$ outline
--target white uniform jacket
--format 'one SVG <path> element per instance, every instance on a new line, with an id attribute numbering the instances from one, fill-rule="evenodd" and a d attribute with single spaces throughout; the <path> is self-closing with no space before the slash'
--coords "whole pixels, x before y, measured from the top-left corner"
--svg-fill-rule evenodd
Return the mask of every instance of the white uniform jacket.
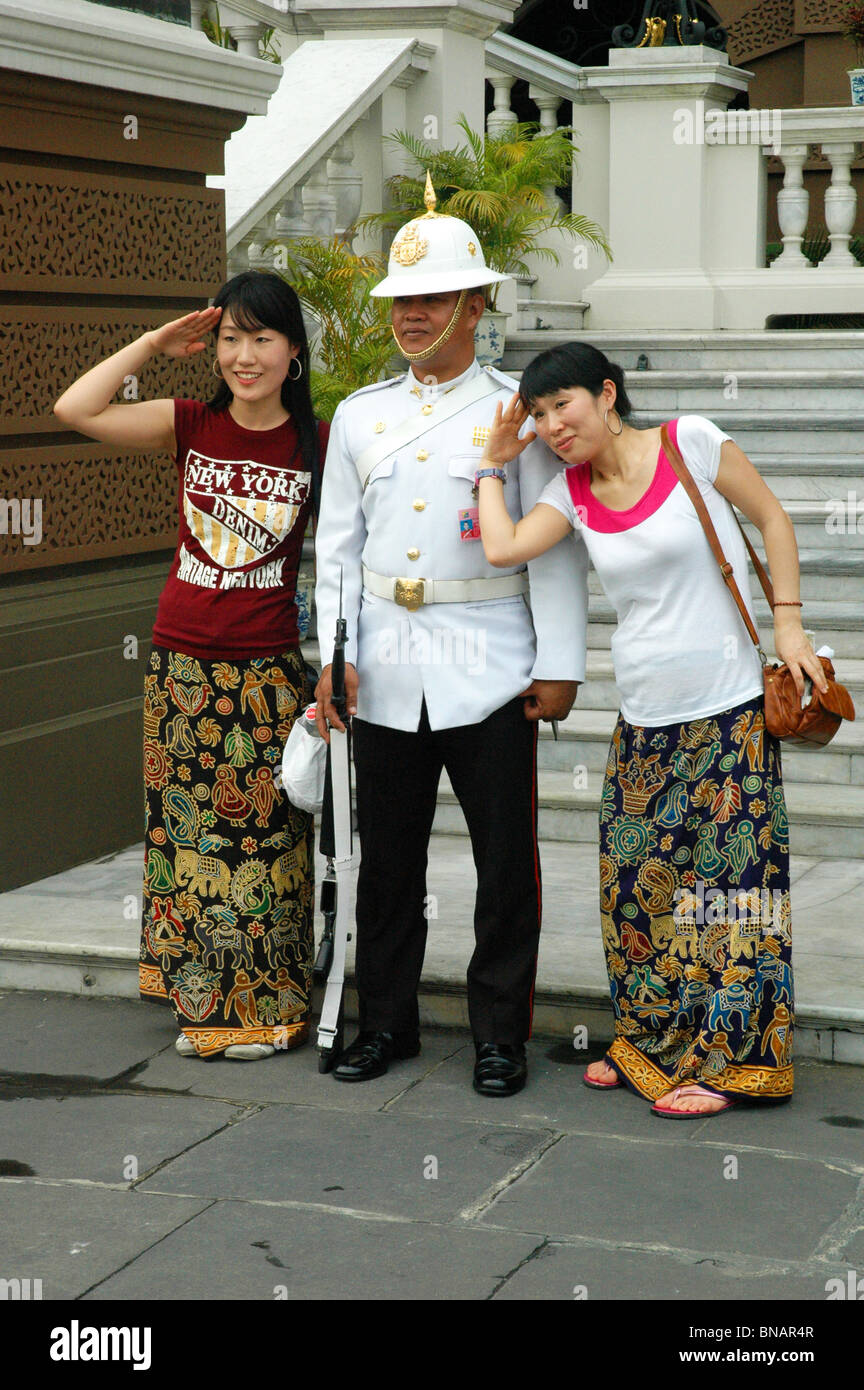
<path id="1" fill-rule="evenodd" d="M 587 553 L 582 539 L 572 534 L 529 565 L 530 604 L 520 595 L 466 602 L 425 604 L 414 611 L 371 593 L 363 584 L 363 566 L 381 576 L 450 580 L 500 577 L 518 572 L 489 566 L 479 536 L 472 486 L 497 401 L 508 402 L 518 385 L 512 378 L 474 362 L 464 376 L 436 387 L 423 386 L 412 373 L 359 390 L 342 402 L 334 416 L 325 466 L 316 544 L 316 608 L 322 667 L 330 662 L 338 614 L 341 569 L 343 614 L 347 622 L 346 658 L 359 673 L 358 718 L 395 729 L 416 731 L 424 696 L 432 730 L 479 722 L 524 690 L 533 679 L 584 681 L 587 613 Z M 514 521 L 529 511 L 548 481 L 561 469 L 561 461 L 537 439 L 507 466 L 506 505 Z M 432 427 L 418 438 L 380 459 L 363 488 L 354 462 L 368 446 L 420 410 L 423 403 L 433 405 L 426 417 Z M 448 392 L 485 369 L 501 388 L 435 426 L 435 411 L 444 409 Z"/>

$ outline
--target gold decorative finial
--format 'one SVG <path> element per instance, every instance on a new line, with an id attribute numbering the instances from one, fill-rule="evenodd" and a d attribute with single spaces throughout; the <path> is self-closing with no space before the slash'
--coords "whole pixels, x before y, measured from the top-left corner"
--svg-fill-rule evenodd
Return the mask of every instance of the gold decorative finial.
<path id="1" fill-rule="evenodd" d="M 437 198 L 432 184 L 429 170 L 427 168 L 426 179 L 426 183 L 424 197 L 424 201 L 428 214 L 434 214 L 437 202 Z"/>

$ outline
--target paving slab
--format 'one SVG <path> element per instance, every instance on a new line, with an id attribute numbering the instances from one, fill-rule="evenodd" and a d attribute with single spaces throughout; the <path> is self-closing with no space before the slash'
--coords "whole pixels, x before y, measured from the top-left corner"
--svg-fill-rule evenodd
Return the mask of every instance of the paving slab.
<path id="1" fill-rule="evenodd" d="M 732 1252 L 772 1259 L 805 1260 L 856 1195 L 860 1179 L 825 1162 L 753 1152 L 739 1158 L 737 1179 L 723 1176 L 732 1170 L 722 1149 L 690 1143 L 675 1145 L 665 1142 L 633 1141 L 628 1144 L 604 1136 L 572 1135 L 561 1138 L 520 1178 L 499 1194 L 481 1216 L 483 1224 L 548 1234 L 553 1239 L 568 1235 L 604 1239 L 616 1244 L 648 1244 L 721 1254 Z"/>
<path id="2" fill-rule="evenodd" d="M 243 1107 L 231 1103 L 164 1097 L 101 1094 L 93 1096 L 60 1095 L 8 1101 L 0 1106 L 0 1161 L 23 1164 L 39 1177 L 116 1184 L 130 1183 L 150 1172 L 160 1164 L 214 1134 L 243 1115 Z"/>
<path id="3" fill-rule="evenodd" d="M 736 1261 L 699 1254 L 617 1249 L 581 1243 L 547 1243 L 518 1268 L 494 1295 L 495 1301 L 604 1300 L 706 1302 L 733 1300 L 737 1302 L 816 1301 L 826 1297 L 826 1281 L 832 1277 L 844 1277 L 846 1268 L 833 1262 L 815 1274 L 771 1272 L 747 1276 Z M 733 1325 L 777 1324 L 777 1316 L 737 1307 Z M 729 1325 L 729 1314 L 718 1310 L 717 1326 Z M 698 1344 L 716 1348 L 719 1343 L 706 1341 Z M 693 1321 L 704 1322 L 704 1314 L 696 1314 Z M 793 1345 L 807 1347 L 807 1340 Z"/>
<path id="4" fill-rule="evenodd" d="M 106 1278 L 208 1206 L 207 1200 L 171 1197 L 150 1197 L 134 1192 L 6 1179 L 0 1182 L 0 1242 L 3 1278 L 41 1279 L 43 1300 L 75 1300 L 94 1284 Z"/>
<path id="5" fill-rule="evenodd" d="M 276 1202 L 289 1201 L 421 1219 L 448 1219 L 482 1197 L 489 1188 L 531 1157 L 552 1136 L 544 1129 L 506 1129 L 489 1122 L 484 1126 L 438 1117 L 322 1112 L 297 1105 L 263 1110 L 171 1162 L 141 1186 L 141 1190 Z"/>
<path id="6" fill-rule="evenodd" d="M 104 1080 L 118 1076 L 173 1043 L 178 1033 L 169 1010 L 144 1002 L 108 999 L 88 999 L 67 995 L 20 992 L 0 995 L 0 1073 L 83 1077 Z"/>
<path id="7" fill-rule="evenodd" d="M 173 1046 L 155 1056 L 137 1072 L 132 1084 L 135 1090 L 157 1089 L 174 1091 L 189 1095 L 281 1104 L 311 1105 L 331 1109 L 363 1112 L 380 1109 L 436 1069 L 451 1054 L 466 1047 L 463 1037 L 453 1032 L 424 1030 L 419 1057 L 393 1063 L 385 1076 L 361 1084 L 337 1082 L 332 1075 L 318 1073 L 318 1054 L 313 1042 L 252 1064 L 218 1057 L 211 1060 L 179 1057 Z M 346 1037 L 349 1042 L 356 1031 L 349 1028 Z"/>
<path id="8" fill-rule="evenodd" d="M 425 1222 L 361 1219 L 336 1212 L 291 1210 L 235 1201 L 220 1201 L 95 1289 L 87 1299 L 270 1300 L 474 1300 L 489 1299 L 500 1283 L 538 1246 L 534 1236 Z"/>

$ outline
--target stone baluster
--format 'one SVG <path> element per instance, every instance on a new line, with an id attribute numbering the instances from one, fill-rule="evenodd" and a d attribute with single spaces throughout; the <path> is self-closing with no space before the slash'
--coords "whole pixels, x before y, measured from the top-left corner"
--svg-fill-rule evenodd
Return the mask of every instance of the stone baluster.
<path id="1" fill-rule="evenodd" d="M 302 189 L 302 202 L 306 217 L 314 234 L 324 240 L 329 240 L 334 234 L 337 215 L 337 203 L 336 196 L 329 186 L 327 167 L 327 157 L 318 160 Z"/>
<path id="2" fill-rule="evenodd" d="M 857 266 L 857 261 L 848 247 L 856 219 L 857 195 L 851 181 L 850 166 L 855 154 L 855 143 L 823 143 L 823 150 L 831 164 L 831 183 L 825 194 L 825 218 L 830 237 L 830 249 L 826 257 L 820 262 L 820 267 L 831 268 Z"/>
<path id="3" fill-rule="evenodd" d="M 237 51 L 240 55 L 253 58 L 259 58 L 259 42 L 265 30 L 264 24 L 260 21 L 241 21 L 231 20 L 223 25 L 230 33 L 237 45 Z"/>
<path id="4" fill-rule="evenodd" d="M 515 124 L 518 118 L 510 108 L 510 95 L 516 78 L 510 74 L 494 71 L 487 74 L 487 78 L 492 84 L 494 95 L 494 107 L 487 117 L 487 134 L 496 135 L 509 126 Z"/>
<path id="5" fill-rule="evenodd" d="M 190 0 L 191 8 L 190 23 L 191 31 L 199 33 L 203 33 L 202 16 L 207 7 L 208 0 Z"/>
<path id="6" fill-rule="evenodd" d="M 265 215 L 256 225 L 251 233 L 248 253 L 249 269 L 272 269 L 276 254 L 275 249 L 271 246 L 265 250 L 265 246 L 276 238 L 275 210 Z"/>
<path id="7" fill-rule="evenodd" d="M 561 100 L 557 94 L 544 91 L 533 83 L 529 87 L 529 98 L 538 106 L 540 114 L 539 121 L 542 133 L 549 133 L 555 131 L 558 127 L 557 115 Z M 554 186 L 550 184 L 544 190 L 548 203 L 562 212 L 566 210 L 565 204 L 557 194 Z"/>
<path id="8" fill-rule="evenodd" d="M 330 185 L 333 190 L 336 201 L 335 235 L 350 248 L 353 238 L 353 228 L 361 209 L 363 186 L 362 174 L 354 164 L 354 148 L 350 131 L 336 144 L 330 153 L 327 167 Z"/>
<path id="9" fill-rule="evenodd" d="M 313 229 L 306 217 L 302 199 L 302 192 L 305 180 L 294 184 L 289 193 L 283 200 L 276 217 L 276 232 L 281 241 L 290 242 L 298 239 L 313 236 Z"/>
<path id="10" fill-rule="evenodd" d="M 229 276 L 234 276 L 250 269 L 249 255 L 251 238 L 247 236 L 235 244 L 228 253 L 227 266 Z"/>
<path id="11" fill-rule="evenodd" d="M 781 146 L 780 157 L 784 165 L 784 184 L 777 197 L 777 210 L 783 245 L 782 253 L 772 262 L 772 268 L 790 269 L 805 268 L 811 264 L 803 254 L 801 246 L 808 219 L 809 195 L 803 184 L 803 166 L 809 149 L 806 144 Z"/>

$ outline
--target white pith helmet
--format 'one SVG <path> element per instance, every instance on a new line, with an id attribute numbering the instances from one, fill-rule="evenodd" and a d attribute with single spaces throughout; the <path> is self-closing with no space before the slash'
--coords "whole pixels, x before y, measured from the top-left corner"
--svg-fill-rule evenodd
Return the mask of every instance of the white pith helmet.
<path id="1" fill-rule="evenodd" d="M 435 212 L 436 198 L 428 171 L 424 199 L 427 212 L 411 220 L 400 228 L 390 247 L 387 277 L 370 291 L 373 297 L 391 297 L 456 291 L 509 280 L 510 276 L 487 267 L 479 239 L 469 224 L 458 218 Z"/>

